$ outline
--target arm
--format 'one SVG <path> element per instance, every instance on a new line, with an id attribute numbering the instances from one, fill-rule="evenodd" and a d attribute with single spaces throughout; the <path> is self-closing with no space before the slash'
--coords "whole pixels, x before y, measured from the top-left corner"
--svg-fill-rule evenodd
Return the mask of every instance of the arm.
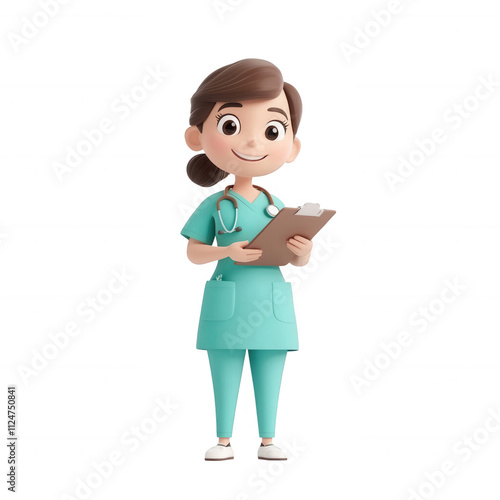
<path id="1" fill-rule="evenodd" d="M 291 264 L 297 266 L 305 266 L 309 262 L 313 245 L 312 241 L 298 235 L 297 235 L 287 241 L 287 247 L 295 254 L 294 258 L 290 262 Z"/>
<path id="2" fill-rule="evenodd" d="M 223 259 L 229 257 L 236 262 L 248 262 L 258 259 L 262 254 L 262 250 L 258 249 L 244 249 L 243 247 L 247 245 L 249 241 L 236 242 L 226 247 L 221 247 L 209 245 L 195 239 L 190 238 L 188 243 L 187 252 L 188 259 L 195 264 L 203 264 Z"/>

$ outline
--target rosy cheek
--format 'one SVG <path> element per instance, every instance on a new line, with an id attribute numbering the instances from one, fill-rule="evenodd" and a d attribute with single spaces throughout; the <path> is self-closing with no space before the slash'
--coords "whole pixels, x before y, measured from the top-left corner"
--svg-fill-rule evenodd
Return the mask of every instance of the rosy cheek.
<path id="1" fill-rule="evenodd" d="M 273 144 L 270 147 L 270 153 L 271 153 L 277 158 L 287 157 L 288 155 L 288 151 L 290 148 L 289 144 L 284 140 L 283 141 L 271 143 Z"/>
<path id="2" fill-rule="evenodd" d="M 227 140 L 223 135 L 219 134 L 215 135 L 211 138 L 211 148 L 215 154 L 220 155 L 227 153 L 229 151 L 230 147 Z"/>

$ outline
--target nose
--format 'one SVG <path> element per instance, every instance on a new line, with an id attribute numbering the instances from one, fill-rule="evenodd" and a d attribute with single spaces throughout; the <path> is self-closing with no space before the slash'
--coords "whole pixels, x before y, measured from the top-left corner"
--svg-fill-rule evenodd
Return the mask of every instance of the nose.
<path id="1" fill-rule="evenodd" d="M 247 140 L 247 145 L 252 148 L 257 146 L 257 141 L 255 137 L 252 137 Z"/>

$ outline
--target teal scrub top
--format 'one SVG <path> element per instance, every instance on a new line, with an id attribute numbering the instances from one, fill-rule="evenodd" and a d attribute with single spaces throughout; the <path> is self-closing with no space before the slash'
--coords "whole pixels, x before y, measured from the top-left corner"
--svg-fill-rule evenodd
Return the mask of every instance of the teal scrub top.
<path id="1" fill-rule="evenodd" d="M 230 257 L 219 260 L 212 276 L 205 286 L 197 336 L 197 349 L 265 349 L 298 350 L 298 336 L 292 296 L 291 284 L 285 281 L 278 266 L 237 265 Z M 238 204 L 238 225 L 243 229 L 238 232 L 218 234 L 218 231 L 223 229 L 217 212 L 216 202 L 223 195 L 223 191 L 215 193 L 204 200 L 191 216 L 180 233 L 188 239 L 193 238 L 211 246 L 215 237 L 219 246 L 227 246 L 238 241 L 252 240 L 272 219 L 264 212 L 270 202 L 262 191 L 252 203 L 231 189 L 228 194 L 235 198 Z M 235 209 L 230 200 L 222 200 L 220 204 L 222 218 L 226 227 L 232 229 L 235 218 Z M 285 205 L 272 194 L 275 205 L 281 210 Z"/>

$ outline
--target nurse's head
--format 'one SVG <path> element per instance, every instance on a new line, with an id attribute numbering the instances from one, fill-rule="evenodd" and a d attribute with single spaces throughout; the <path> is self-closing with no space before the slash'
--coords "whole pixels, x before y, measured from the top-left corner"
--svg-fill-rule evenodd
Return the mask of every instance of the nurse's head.
<path id="1" fill-rule="evenodd" d="M 296 136 L 302 113 L 301 97 L 293 86 L 285 82 L 279 69 L 271 63 L 261 59 L 244 59 L 216 70 L 205 79 L 191 98 L 190 126 L 185 133 L 186 144 L 194 151 L 205 151 L 191 158 L 187 166 L 187 172 L 190 179 L 201 186 L 212 186 L 230 174 L 243 177 L 256 177 L 268 174 L 278 169 L 285 163 L 293 162 L 300 150 L 300 142 Z"/>

